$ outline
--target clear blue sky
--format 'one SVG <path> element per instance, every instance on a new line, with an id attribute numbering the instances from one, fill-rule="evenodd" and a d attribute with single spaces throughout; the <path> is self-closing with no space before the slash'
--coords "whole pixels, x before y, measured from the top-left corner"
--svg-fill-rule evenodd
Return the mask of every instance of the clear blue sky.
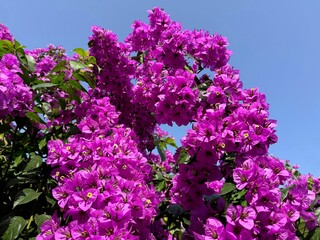
<path id="1" fill-rule="evenodd" d="M 320 27 L 320 0 L 301 1 L 287 0 L 270 0 L 266 1 L 248 0 L 223 0 L 181 1 L 164 0 L 160 1 L 142 0 L 129 1 L 73 0 L 65 0 L 45 1 L 41 0 L 25 1 L 12 0 L 1 2 L 0 22 L 8 26 L 17 40 L 31 49 L 38 47 L 43 47 L 51 43 L 64 46 L 69 52 L 76 47 L 87 48 L 87 39 L 90 34 L 90 26 L 96 25 L 110 29 L 122 39 L 130 32 L 130 26 L 134 19 L 147 20 L 147 10 L 157 6 L 164 8 L 174 20 L 181 22 L 184 28 L 195 29 L 205 29 L 213 33 L 217 32 L 227 37 L 230 43 L 230 48 L 234 53 L 231 58 L 231 64 L 240 70 L 242 80 L 246 88 L 257 87 L 266 94 L 270 106 L 271 118 L 278 120 L 277 132 L 279 139 L 278 143 L 270 149 L 270 153 L 282 159 L 287 159 L 294 163 L 299 164 L 303 173 L 311 173 L 320 177 L 320 79 L 318 71 L 320 67 Z M 185 128 L 172 133 L 178 138 L 184 134 Z"/>

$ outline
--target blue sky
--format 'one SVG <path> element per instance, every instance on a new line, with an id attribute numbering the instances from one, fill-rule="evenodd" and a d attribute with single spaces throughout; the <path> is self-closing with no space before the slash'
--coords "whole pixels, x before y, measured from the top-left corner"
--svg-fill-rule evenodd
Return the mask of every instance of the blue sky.
<path id="1" fill-rule="evenodd" d="M 320 67 L 320 27 L 320 1 L 316 0 L 301 1 L 277 0 L 260 1 L 254 0 L 225 0 L 221 1 L 213 0 L 205 0 L 196 2 L 188 1 L 172 1 L 167 0 L 159 1 L 142 0 L 128 1 L 89 0 L 45 1 L 41 0 L 25 1 L 12 0 L 1 2 L 1 9 L 0 22 L 8 26 L 15 38 L 30 49 L 44 47 L 50 43 L 64 46 L 70 55 L 72 49 L 79 47 L 87 48 L 87 40 L 90 35 L 90 26 L 96 25 L 110 29 L 122 39 L 130 32 L 130 25 L 136 19 L 147 21 L 147 10 L 157 6 L 164 8 L 174 20 L 181 22 L 184 28 L 193 29 L 205 29 L 212 33 L 219 33 L 228 38 L 230 45 L 229 49 L 233 51 L 230 63 L 240 70 L 241 78 L 246 88 L 257 87 L 266 94 L 270 107 L 271 118 L 278 120 L 277 134 L 279 138 L 278 143 L 271 147 L 270 153 L 282 159 L 287 159 L 294 163 L 299 164 L 301 172 L 320 176 L 320 78 L 317 71 Z M 185 132 L 186 128 L 174 130 L 173 134 L 178 140 Z"/>

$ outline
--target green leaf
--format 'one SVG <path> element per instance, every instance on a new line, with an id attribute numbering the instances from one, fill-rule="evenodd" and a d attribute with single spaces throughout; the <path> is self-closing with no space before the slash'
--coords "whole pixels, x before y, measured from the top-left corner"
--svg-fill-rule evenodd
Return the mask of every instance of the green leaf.
<path id="1" fill-rule="evenodd" d="M 91 76 L 87 77 L 87 82 L 91 88 L 95 88 L 96 82 L 96 80 L 94 76 L 89 77 Z"/>
<path id="2" fill-rule="evenodd" d="M 236 157 L 235 153 L 226 153 L 224 159 L 224 161 L 229 162 L 234 162 Z"/>
<path id="3" fill-rule="evenodd" d="M 31 121 L 38 122 L 40 121 L 40 118 L 36 113 L 32 112 L 27 112 L 26 115 Z"/>
<path id="4" fill-rule="evenodd" d="M 90 77 L 91 76 L 86 76 L 85 74 L 79 73 L 75 73 L 74 72 L 73 77 L 78 80 L 86 83 L 89 84 L 90 87 L 93 88 L 94 88 L 95 84 L 95 80 Z"/>
<path id="5" fill-rule="evenodd" d="M 319 240 L 320 238 L 320 227 L 318 227 L 316 228 L 314 233 L 310 239 L 311 240 Z"/>
<path id="6" fill-rule="evenodd" d="M 80 90 L 84 92 L 87 92 L 87 90 L 78 82 L 74 80 L 70 80 L 69 82 L 68 80 L 68 84 L 75 88 L 75 89 Z"/>
<path id="7" fill-rule="evenodd" d="M 311 202 L 310 207 L 311 210 L 314 211 L 314 208 L 317 203 L 320 199 L 320 195 L 317 195 L 319 196 L 315 196 L 317 197 Z"/>
<path id="8" fill-rule="evenodd" d="M 183 233 L 183 231 L 177 226 L 173 225 L 173 228 L 175 229 L 170 230 L 170 234 L 174 237 L 171 239 L 182 239 Z"/>
<path id="9" fill-rule="evenodd" d="M 146 52 L 144 52 L 138 51 L 137 56 L 133 57 L 132 59 L 133 59 L 139 62 L 139 63 L 143 63 L 146 56 Z"/>
<path id="10" fill-rule="evenodd" d="M 20 155 L 14 159 L 14 162 L 13 167 L 17 167 L 23 160 L 22 156 Z"/>
<path id="11" fill-rule="evenodd" d="M 83 49 L 81 48 L 77 48 L 73 49 L 73 52 L 77 53 L 79 56 L 84 57 L 89 55 L 89 53 Z"/>
<path id="12" fill-rule="evenodd" d="M 242 202 L 240 203 L 242 207 L 247 207 L 248 205 L 247 201 L 246 200 L 242 200 L 244 201 L 240 201 Z"/>
<path id="13" fill-rule="evenodd" d="M 8 189 L 11 186 L 15 186 L 19 184 L 23 185 L 28 184 L 37 183 L 38 181 L 34 179 L 27 177 L 23 176 L 19 176 L 10 180 L 9 181 L 6 186 Z"/>
<path id="14" fill-rule="evenodd" d="M 316 209 L 314 213 L 316 218 L 318 222 L 319 227 L 320 225 L 320 207 Z"/>
<path id="15" fill-rule="evenodd" d="M 193 89 L 196 89 L 197 88 L 202 91 L 206 91 L 212 83 L 212 81 L 210 80 L 209 80 L 205 81 L 205 82 L 198 85 Z"/>
<path id="16" fill-rule="evenodd" d="M 157 144 L 163 148 L 167 149 L 169 147 L 166 145 L 169 145 L 173 147 L 178 148 L 178 147 L 175 142 L 174 138 L 170 137 L 163 137 L 165 138 L 157 139 L 156 137 L 155 142 Z"/>
<path id="17" fill-rule="evenodd" d="M 163 180 L 164 178 L 162 174 L 163 173 L 157 172 L 153 179 L 156 180 Z"/>
<path id="18" fill-rule="evenodd" d="M 50 116 L 50 115 L 52 112 L 52 111 L 50 103 L 44 102 L 42 104 L 42 110 L 44 114 Z"/>
<path id="19" fill-rule="evenodd" d="M 35 222 L 38 227 L 38 231 L 39 230 L 41 225 L 47 220 L 51 219 L 51 216 L 45 214 L 41 214 L 41 215 L 36 214 L 35 217 Z"/>
<path id="20" fill-rule="evenodd" d="M 33 152 L 31 153 L 30 154 L 30 159 L 26 166 L 24 170 L 26 172 L 28 172 L 37 168 L 41 166 L 42 162 L 42 160 L 41 156 L 37 155 Z"/>
<path id="21" fill-rule="evenodd" d="M 226 182 L 225 184 L 224 182 L 224 184 L 221 191 L 220 195 L 226 195 L 226 194 L 231 192 L 232 191 L 236 189 L 236 185 L 233 183 Z"/>
<path id="22" fill-rule="evenodd" d="M 188 226 L 191 224 L 190 220 L 184 217 L 183 219 L 182 219 L 184 224 Z"/>
<path id="23" fill-rule="evenodd" d="M 78 80 L 84 82 L 88 83 L 91 88 L 94 88 L 95 87 L 95 83 L 96 81 L 93 74 L 89 72 L 77 72 L 73 74 L 73 77 Z"/>
<path id="24" fill-rule="evenodd" d="M 36 63 L 34 58 L 32 56 L 28 55 L 26 55 L 27 60 L 28 68 L 31 72 L 34 72 L 35 71 L 35 67 Z"/>
<path id="25" fill-rule="evenodd" d="M 178 163 L 181 163 L 186 164 L 190 162 L 190 156 L 186 150 L 185 148 L 181 148 L 179 157 L 178 158 Z"/>
<path id="26" fill-rule="evenodd" d="M 35 79 L 30 78 L 28 69 L 25 68 L 27 67 L 23 67 L 25 66 L 21 64 L 20 67 L 23 73 L 18 72 L 17 74 L 23 79 L 24 83 L 29 84 Z"/>
<path id="27" fill-rule="evenodd" d="M 10 145 L 7 140 L 5 136 L 5 133 L 0 133 L 0 141 L 2 141 L 3 145 L 3 146 L 7 146 Z M 4 161 L 7 162 L 7 158 L 5 157 L 6 160 Z"/>
<path id="28" fill-rule="evenodd" d="M 159 182 L 156 184 L 156 187 L 157 191 L 161 191 L 166 188 L 166 184 L 164 180 Z"/>
<path id="29" fill-rule="evenodd" d="M 41 83 L 36 85 L 35 85 L 31 88 L 34 90 L 43 88 L 47 88 L 59 85 L 55 83 Z"/>
<path id="30" fill-rule="evenodd" d="M 172 204 L 168 206 L 167 211 L 168 213 L 172 214 L 174 218 L 176 218 L 184 213 L 184 211 L 182 207 L 178 204 Z"/>
<path id="31" fill-rule="evenodd" d="M 63 60 L 59 62 L 51 71 L 52 72 L 57 72 L 68 69 L 67 66 L 67 61 L 65 60 Z"/>
<path id="32" fill-rule="evenodd" d="M 0 40 L 0 50 L 4 52 L 4 54 L 9 53 L 13 53 L 14 51 L 14 46 L 12 42 L 8 40 Z"/>
<path id="33" fill-rule="evenodd" d="M 87 82 L 88 82 L 88 80 L 86 76 L 80 73 L 74 73 L 73 76 L 74 78 L 80 81 Z"/>
<path id="34" fill-rule="evenodd" d="M 235 200 L 239 200 L 248 192 L 246 191 L 248 190 L 244 189 L 239 192 L 238 191 L 234 194 L 232 195 L 232 199 Z"/>
<path id="35" fill-rule="evenodd" d="M 33 111 L 34 109 L 34 112 L 42 114 L 44 113 L 42 109 L 38 107 L 34 107 Z"/>
<path id="36" fill-rule="evenodd" d="M 299 222 L 299 226 L 298 224 L 297 229 L 303 237 L 304 240 L 307 234 L 306 230 L 305 232 L 306 228 L 306 224 L 304 220 L 300 217 Z"/>
<path id="37" fill-rule="evenodd" d="M 52 196 L 46 196 L 46 199 L 49 204 L 53 207 L 54 207 L 57 202 Z"/>
<path id="38" fill-rule="evenodd" d="M 282 201 L 287 197 L 288 193 L 295 185 L 294 184 L 286 188 L 284 188 L 280 190 L 282 195 L 281 199 Z"/>
<path id="39" fill-rule="evenodd" d="M 38 122 L 45 123 L 35 112 L 26 112 L 26 116 L 32 121 L 38 123 Z"/>
<path id="40" fill-rule="evenodd" d="M 178 148 L 178 147 L 175 142 L 174 138 L 169 137 L 165 139 L 165 143 L 176 148 Z"/>
<path id="41" fill-rule="evenodd" d="M 73 86 L 66 83 L 60 86 L 60 88 L 64 91 L 68 93 L 71 99 L 77 101 L 79 104 L 81 101 L 81 100 L 78 93 L 78 90 L 73 87 Z"/>
<path id="42" fill-rule="evenodd" d="M 64 73 L 62 72 L 58 75 L 53 75 L 49 76 L 50 80 L 50 82 L 54 83 L 58 85 L 60 85 L 64 83 Z"/>
<path id="43" fill-rule="evenodd" d="M 26 188 L 21 191 L 18 192 L 15 198 L 15 200 L 13 204 L 13 208 L 14 208 L 19 205 L 25 204 L 34 200 L 38 198 L 38 197 L 42 194 L 35 191 L 35 190 L 30 188 Z"/>
<path id="44" fill-rule="evenodd" d="M 1 229 L 5 227 L 7 227 L 3 234 L 1 238 L 3 240 L 13 240 L 17 238 L 23 230 L 24 229 L 28 222 L 27 220 L 20 216 L 14 216 L 14 217 L 7 219 L 3 222 L 0 225 Z"/>
<path id="45" fill-rule="evenodd" d="M 74 70 L 75 71 L 80 70 L 78 69 L 83 69 L 87 67 L 85 64 L 78 62 L 74 61 L 70 61 L 70 65 Z"/>
<path id="46" fill-rule="evenodd" d="M 15 49 L 17 49 L 18 50 L 19 49 L 23 49 L 27 47 L 22 45 L 16 40 L 14 40 L 14 45 Z"/>
<path id="47" fill-rule="evenodd" d="M 89 56 L 88 61 L 89 63 L 93 64 L 97 64 L 96 59 L 94 56 Z"/>
<path id="48" fill-rule="evenodd" d="M 47 139 L 45 138 L 41 140 L 40 141 L 38 144 L 39 149 L 41 150 L 45 147 L 47 143 Z"/>

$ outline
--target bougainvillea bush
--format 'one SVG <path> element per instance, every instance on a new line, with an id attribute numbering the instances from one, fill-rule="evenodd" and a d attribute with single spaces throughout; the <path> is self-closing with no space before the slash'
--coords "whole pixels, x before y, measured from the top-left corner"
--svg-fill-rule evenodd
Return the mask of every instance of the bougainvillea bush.
<path id="1" fill-rule="evenodd" d="M 0 233 L 3 239 L 191 239 L 203 240 L 214 239 L 320 239 L 320 180 L 310 175 L 301 175 L 295 166 L 268 154 L 269 146 L 277 142 L 276 121 L 269 118 L 268 105 L 265 95 L 256 88 L 243 90 L 238 71 L 228 64 L 231 53 L 226 38 L 218 34 L 213 35 L 203 30 L 183 30 L 180 24 L 172 20 L 162 9 L 155 8 L 149 12 L 149 23 L 137 21 L 132 24 L 133 31 L 120 43 L 116 35 L 109 30 L 93 26 L 87 50 L 76 48 L 72 57 L 67 56 L 63 48 L 50 45 L 46 48 L 27 50 L 13 37 L 4 25 L 0 25 L 0 205 Z M 164 124 L 180 126 L 191 126 L 178 147 L 171 136 L 161 128 Z"/>

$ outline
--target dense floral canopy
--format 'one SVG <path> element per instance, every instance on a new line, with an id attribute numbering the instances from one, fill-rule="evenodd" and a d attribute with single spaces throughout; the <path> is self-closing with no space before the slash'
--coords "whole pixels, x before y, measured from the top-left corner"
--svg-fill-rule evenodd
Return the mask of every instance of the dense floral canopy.
<path id="1" fill-rule="evenodd" d="M 66 56 L 63 48 L 50 45 L 44 49 L 25 50 L 13 37 L 4 25 L 0 25 L 0 110 L 1 198 L 0 231 L 4 239 L 24 238 L 49 239 L 263 239 L 317 239 L 320 235 L 320 180 L 310 175 L 302 175 L 288 163 L 268 154 L 269 146 L 277 142 L 276 121 L 269 118 L 269 107 L 265 95 L 256 88 L 244 89 L 238 71 L 228 64 L 231 55 L 226 38 L 218 34 L 213 35 L 203 30 L 183 30 L 181 24 L 174 21 L 161 8 L 155 8 L 149 12 L 149 23 L 137 21 L 132 24 L 133 31 L 123 42 L 119 42 L 116 35 L 110 31 L 96 26 L 92 27 L 92 34 L 89 38 L 88 51 L 77 48 L 73 57 Z M 177 147 L 173 138 L 160 128 L 162 124 L 191 126 L 181 141 L 181 147 Z M 168 151 L 168 146 L 175 148 L 175 152 Z"/>

